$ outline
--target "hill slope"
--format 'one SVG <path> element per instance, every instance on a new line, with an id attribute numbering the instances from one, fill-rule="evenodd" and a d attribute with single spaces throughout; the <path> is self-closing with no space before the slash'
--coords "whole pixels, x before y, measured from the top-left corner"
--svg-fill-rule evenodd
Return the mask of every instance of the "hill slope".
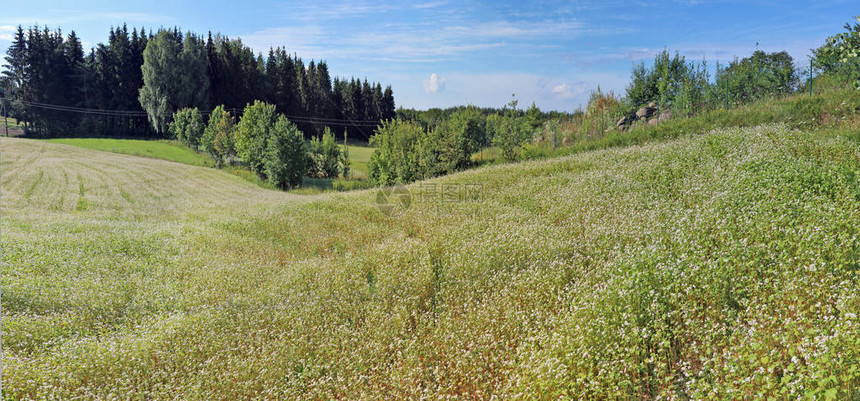
<path id="1" fill-rule="evenodd" d="M 555 398 L 559 396 L 630 397 L 665 395 L 733 397 L 763 393 L 786 396 L 857 396 L 860 385 L 860 294 L 857 283 L 860 257 L 860 147 L 844 139 L 821 139 L 777 125 L 720 131 L 648 146 L 590 152 L 563 158 L 484 168 L 409 186 L 412 202 L 403 215 L 388 218 L 378 211 L 373 190 L 302 198 L 265 190 L 218 171 L 23 140 L 2 139 L 2 187 L 4 396 L 17 398 L 126 397 L 200 399 L 273 398 L 410 398 L 445 396 Z"/>

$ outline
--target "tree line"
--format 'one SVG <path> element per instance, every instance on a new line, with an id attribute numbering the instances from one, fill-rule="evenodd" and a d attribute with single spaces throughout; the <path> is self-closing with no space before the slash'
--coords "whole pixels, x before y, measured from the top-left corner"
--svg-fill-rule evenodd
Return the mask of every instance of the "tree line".
<path id="1" fill-rule="evenodd" d="M 183 108 L 173 114 L 167 129 L 170 134 L 191 148 L 209 153 L 220 168 L 226 164 L 234 165 L 240 163 L 246 166 L 261 179 L 280 189 L 289 189 L 300 185 L 303 176 L 326 178 L 349 177 L 350 165 L 345 132 L 342 150 L 329 127 L 325 127 L 321 138 L 313 137 L 309 142 L 305 141 L 303 132 L 284 115 L 277 112 L 275 105 L 256 100 L 244 108 L 237 123 L 233 114 L 222 105 L 217 106 L 210 114 L 207 122 L 198 108 Z"/>
<path id="2" fill-rule="evenodd" d="M 125 26 L 110 29 L 108 43 L 100 43 L 86 53 L 75 31 L 64 36 L 60 29 L 53 30 L 36 26 L 25 29 L 19 26 L 7 51 L 6 66 L 0 79 L 0 92 L 8 100 L 10 115 L 23 123 L 29 136 L 107 136 L 166 137 L 172 113 L 183 108 L 213 109 L 217 104 L 238 114 L 249 104 L 259 100 L 273 105 L 305 132 L 320 135 L 329 127 L 336 132 L 347 130 L 355 137 L 368 138 L 379 121 L 394 118 L 395 103 L 391 87 L 355 78 L 331 78 L 326 62 L 310 60 L 306 65 L 302 59 L 282 48 L 270 48 L 266 57 L 256 53 L 239 39 L 210 33 L 205 37 L 177 29 L 161 29 L 154 33 Z"/>
<path id="3" fill-rule="evenodd" d="M 662 50 L 650 65 L 641 63 L 633 67 L 624 95 L 616 96 L 613 92 L 593 91 L 585 108 L 568 112 L 541 112 L 534 104 L 526 110 L 517 109 L 517 102 L 513 101 L 501 109 L 469 107 L 424 110 L 398 109 L 397 118 L 380 126 L 370 143 L 376 148 L 368 165 L 371 182 L 377 185 L 389 185 L 425 179 L 470 168 L 483 159 L 475 154 L 491 146 L 501 161 L 541 155 L 540 146 L 556 147 L 580 140 L 598 138 L 610 131 L 624 130 L 633 121 L 644 124 L 635 114 L 643 106 L 656 111 L 650 123 L 673 117 L 689 117 L 708 110 L 736 106 L 764 98 L 783 96 L 802 89 L 801 77 L 808 73 L 796 67 L 792 58 L 786 51 L 768 52 L 757 50 L 748 57 L 738 58 L 709 70 L 707 61 L 690 62 L 678 53 Z M 819 71 L 844 75 L 860 88 L 860 24 L 847 25 L 844 32 L 828 39 L 824 46 L 815 50 L 812 62 Z"/>
<path id="4" fill-rule="evenodd" d="M 501 108 L 480 108 L 472 106 L 420 111 L 408 109 L 398 109 L 398 119 L 383 122 L 369 142 L 375 149 L 368 164 L 370 182 L 375 185 L 392 185 L 396 183 L 406 183 L 461 171 L 473 167 L 482 161 L 481 151 L 490 146 L 495 147 L 503 160 L 515 160 L 520 157 L 522 149 L 542 128 L 549 115 L 541 112 L 534 103 L 525 111 L 518 109 L 516 99 Z"/>

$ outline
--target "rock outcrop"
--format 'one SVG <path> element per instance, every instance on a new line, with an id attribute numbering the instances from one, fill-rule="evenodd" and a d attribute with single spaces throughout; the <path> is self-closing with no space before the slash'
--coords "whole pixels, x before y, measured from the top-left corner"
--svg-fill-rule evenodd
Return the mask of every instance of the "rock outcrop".
<path id="1" fill-rule="evenodd" d="M 636 111 L 632 112 L 618 120 L 616 124 L 616 127 L 623 131 L 625 130 L 634 123 L 638 121 L 651 125 L 655 125 L 668 119 L 671 118 L 671 111 L 669 110 L 662 112 L 658 114 L 658 110 L 654 102 L 651 102 Z"/>

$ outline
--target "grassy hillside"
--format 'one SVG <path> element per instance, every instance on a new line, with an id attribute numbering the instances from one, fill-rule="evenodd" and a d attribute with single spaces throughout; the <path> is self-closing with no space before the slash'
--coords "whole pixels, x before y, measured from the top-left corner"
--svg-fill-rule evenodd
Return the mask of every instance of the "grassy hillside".
<path id="1" fill-rule="evenodd" d="M 60 138 L 45 140 L 48 142 L 64 144 L 102 151 L 167 160 L 190 165 L 211 167 L 215 165 L 214 161 L 208 154 L 196 152 L 177 141 L 159 140 L 143 140 L 100 138 Z"/>
<path id="2" fill-rule="evenodd" d="M 794 130 L 784 124 L 751 128 L 734 128 L 642 146 L 588 152 L 554 159 L 488 167 L 409 186 L 413 199 L 403 215 L 388 218 L 377 209 L 375 190 L 302 197 L 266 190 L 220 171 L 27 140 L 2 139 L 2 187 L 4 396 L 12 398 L 136 397 L 161 399 L 330 398 L 407 398 L 455 396 L 516 398 L 689 396 L 695 398 L 735 398 L 763 394 L 784 398 L 860 397 L 860 276 L 860 144 L 843 136 Z M 436 195 L 453 192 L 462 195 L 458 200 Z"/>
<path id="3" fill-rule="evenodd" d="M 65 144 L 84 148 L 116 153 L 167 160 L 190 165 L 211 167 L 215 166 L 215 162 L 208 154 L 196 152 L 177 141 L 157 140 L 142 140 L 99 138 L 62 138 L 46 140 L 47 142 Z M 308 192 L 323 189 L 333 189 L 333 183 L 337 182 L 343 186 L 357 186 L 367 180 L 368 172 L 367 166 L 374 148 L 352 144 L 347 146 L 350 154 L 352 174 L 350 180 L 330 180 L 318 179 L 306 180 L 305 184 L 312 187 Z M 240 168 L 227 167 L 226 170 L 249 181 L 265 187 L 266 183 L 258 179 L 251 173 Z"/>

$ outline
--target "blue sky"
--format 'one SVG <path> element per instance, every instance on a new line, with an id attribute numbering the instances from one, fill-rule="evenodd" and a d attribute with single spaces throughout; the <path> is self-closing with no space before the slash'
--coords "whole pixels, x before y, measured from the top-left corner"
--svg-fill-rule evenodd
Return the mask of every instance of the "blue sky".
<path id="1" fill-rule="evenodd" d="M 0 21 L 0 51 L 7 49 L 15 26 L 43 25 L 76 31 L 88 47 L 107 40 L 108 28 L 126 23 L 130 26 L 153 28 L 175 26 L 201 33 L 210 31 L 243 38 L 245 43 L 264 53 L 271 46 L 283 46 L 306 60 L 325 58 L 333 75 L 356 76 L 392 85 L 398 106 L 424 108 L 460 105 L 503 106 L 514 93 L 522 106 L 535 102 L 542 109 L 573 110 L 586 102 L 589 91 L 598 87 L 623 93 L 633 63 L 648 62 L 664 47 L 698 61 L 705 57 L 710 64 L 750 55 L 757 47 L 766 51 L 788 50 L 797 63 L 806 64 L 810 48 L 821 46 L 826 37 L 839 32 L 860 10 L 856 1 L 609 1 L 413 1 L 313 1 L 292 2 L 268 0 L 222 1 L 126 1 L 84 0 L 47 2 L 30 0 L 4 6 Z"/>

